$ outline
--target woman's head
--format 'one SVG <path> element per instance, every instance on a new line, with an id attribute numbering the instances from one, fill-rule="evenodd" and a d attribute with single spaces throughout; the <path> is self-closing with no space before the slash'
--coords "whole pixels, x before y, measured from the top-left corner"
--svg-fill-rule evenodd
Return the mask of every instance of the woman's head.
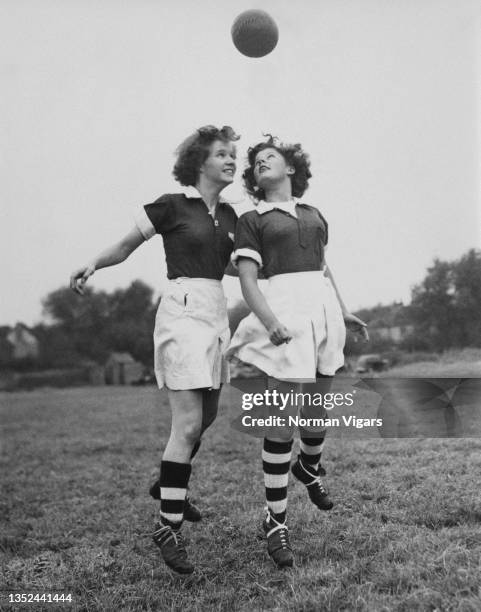
<path id="1" fill-rule="evenodd" d="M 185 186 L 196 186 L 202 173 L 206 170 L 213 172 L 212 176 L 226 183 L 232 182 L 235 169 L 235 147 L 234 142 L 240 138 L 230 126 L 225 126 L 219 129 L 211 125 L 200 128 L 181 143 L 176 151 L 177 159 L 173 171 L 174 176 L 179 183 Z"/>
<path id="2" fill-rule="evenodd" d="M 248 165 L 243 174 L 244 185 L 248 193 L 256 199 L 261 200 L 266 198 L 265 190 L 288 177 L 291 184 L 292 196 L 301 198 L 308 186 L 308 181 L 312 175 L 310 171 L 310 162 L 308 156 L 303 150 L 300 144 L 284 144 L 275 137 L 268 135 L 266 141 L 258 144 L 248 149 Z"/>

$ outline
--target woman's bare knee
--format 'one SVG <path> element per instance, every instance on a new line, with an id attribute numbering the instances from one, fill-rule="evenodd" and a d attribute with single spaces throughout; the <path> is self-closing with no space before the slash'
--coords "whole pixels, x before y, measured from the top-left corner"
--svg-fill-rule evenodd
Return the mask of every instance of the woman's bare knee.
<path id="1" fill-rule="evenodd" d="M 199 439 L 202 429 L 202 394 L 198 391 L 183 391 L 181 392 L 169 392 L 169 399 L 172 412 L 171 437 L 178 441 L 191 447 Z"/>
<path id="2" fill-rule="evenodd" d="M 201 434 L 202 430 L 201 426 L 199 422 L 187 422 L 182 430 L 176 432 L 176 437 L 180 438 L 190 445 L 194 445 L 199 438 Z"/>

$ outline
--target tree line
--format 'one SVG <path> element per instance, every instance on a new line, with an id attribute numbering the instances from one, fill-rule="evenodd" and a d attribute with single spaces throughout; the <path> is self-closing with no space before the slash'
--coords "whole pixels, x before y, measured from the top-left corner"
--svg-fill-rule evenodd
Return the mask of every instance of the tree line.
<path id="1" fill-rule="evenodd" d="M 32 329 L 40 344 L 40 352 L 39 361 L 43 367 L 51 368 L 73 366 L 87 360 L 104 363 L 112 351 L 129 353 L 137 360 L 146 365 L 152 365 L 153 359 L 152 335 L 157 305 L 153 298 L 153 289 L 140 280 L 136 280 L 129 287 L 111 292 L 98 291 L 86 286 L 84 295 L 80 296 L 67 288 L 61 288 L 48 294 L 43 301 L 43 311 L 49 322 L 38 325 Z"/>
<path id="2" fill-rule="evenodd" d="M 31 328 L 40 345 L 40 354 L 34 365 L 38 368 L 61 368 L 74 366 L 86 360 L 104 364 L 111 351 L 126 352 L 147 366 L 153 366 L 152 334 L 158 302 L 154 298 L 153 288 L 137 279 L 129 287 L 109 293 L 86 287 L 84 296 L 77 295 L 68 288 L 61 288 L 48 294 L 43 301 L 43 310 L 46 321 Z M 410 329 L 396 347 L 403 350 L 438 351 L 458 347 L 481 347 L 481 251 L 472 249 L 458 259 L 450 262 L 435 259 L 422 282 L 413 287 L 409 306 L 377 306 L 355 313 L 368 323 L 372 322 L 370 344 L 355 343 L 353 337 L 348 338 L 345 350 L 348 355 L 392 349 L 392 342 L 376 336 L 375 324 L 393 325 L 401 323 Z"/>

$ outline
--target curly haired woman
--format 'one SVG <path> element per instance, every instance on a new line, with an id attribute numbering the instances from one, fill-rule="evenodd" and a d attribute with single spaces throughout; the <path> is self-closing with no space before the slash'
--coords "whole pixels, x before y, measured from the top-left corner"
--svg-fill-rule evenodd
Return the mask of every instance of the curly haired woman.
<path id="1" fill-rule="evenodd" d="M 346 310 L 325 260 L 324 252 L 328 239 L 328 224 L 319 210 L 296 199 L 303 196 L 311 176 L 309 159 L 299 144 L 287 145 L 270 136 L 248 150 L 248 166 L 243 175 L 246 189 L 256 202 L 256 208 L 241 216 L 237 225 L 235 247 L 232 260 L 238 267 L 243 295 L 252 312 L 238 327 L 227 354 L 257 367 L 269 377 L 269 384 L 281 392 L 301 391 L 301 380 L 323 378 L 324 388 L 330 385 L 333 375 L 344 363 L 343 351 L 346 325 L 367 338 L 366 324 Z M 262 455 L 268 515 L 263 523 L 269 554 L 278 567 L 293 566 L 293 559 L 286 522 L 287 488 L 294 429 L 286 425 L 269 429 L 264 439 Z M 329 510 L 333 505 L 320 479 L 324 472 L 320 466 L 321 450 L 325 432 L 300 429 L 300 455 L 291 468 L 293 475 L 305 485 L 311 501 L 321 510 Z M 259 289 L 257 279 L 261 268 L 269 283 L 263 294 Z M 302 417 L 323 416 L 318 407 L 313 413 L 301 406 L 300 411 Z"/>
<path id="2" fill-rule="evenodd" d="M 221 281 L 232 252 L 237 215 L 228 203 L 219 197 L 222 190 L 233 182 L 236 166 L 236 152 L 235 141 L 239 138 L 231 127 L 204 126 L 187 138 L 179 147 L 173 173 L 177 181 L 187 189 L 182 193 L 166 194 L 140 209 L 133 229 L 118 243 L 104 251 L 89 264 L 75 271 L 71 277 L 71 287 L 80 294 L 88 278 L 98 269 L 119 264 L 145 241 L 160 233 L 164 242 L 169 284 L 158 308 L 154 332 L 155 372 L 159 388 L 166 386 L 172 419 L 170 436 L 161 461 L 160 478 L 153 496 L 160 497 L 160 517 L 152 537 L 168 567 L 180 573 L 190 573 L 195 569 L 187 556 L 180 531 L 183 519 L 198 520 L 198 511 L 185 500 L 191 469 L 191 460 L 197 451 L 202 433 L 216 418 L 221 384 L 228 379 L 228 370 L 224 355 L 230 337 L 225 298 Z"/>

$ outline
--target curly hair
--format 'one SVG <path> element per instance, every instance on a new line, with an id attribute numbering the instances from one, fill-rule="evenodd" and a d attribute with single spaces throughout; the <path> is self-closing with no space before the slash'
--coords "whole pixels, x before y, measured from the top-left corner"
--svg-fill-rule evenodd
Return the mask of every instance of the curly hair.
<path id="1" fill-rule="evenodd" d="M 175 152 L 177 157 L 173 170 L 173 174 L 175 178 L 181 185 L 188 186 L 195 186 L 199 177 L 199 170 L 209 155 L 210 147 L 214 141 L 219 140 L 223 141 L 227 143 L 236 141 L 240 138 L 230 126 L 224 126 L 220 129 L 212 125 L 207 125 L 198 129 L 181 143 Z"/>
<path id="2" fill-rule="evenodd" d="M 283 143 L 276 137 L 266 133 L 267 140 L 249 148 L 247 153 L 248 159 L 248 164 L 242 176 L 247 193 L 256 200 L 261 200 L 265 199 L 265 193 L 263 189 L 257 186 L 254 175 L 255 160 L 258 153 L 263 150 L 268 148 L 272 148 L 279 152 L 283 157 L 288 165 L 292 166 L 295 171 L 291 176 L 292 194 L 295 197 L 302 197 L 308 187 L 308 181 L 312 176 L 310 169 L 310 161 L 308 156 L 300 144 L 287 144 Z"/>

